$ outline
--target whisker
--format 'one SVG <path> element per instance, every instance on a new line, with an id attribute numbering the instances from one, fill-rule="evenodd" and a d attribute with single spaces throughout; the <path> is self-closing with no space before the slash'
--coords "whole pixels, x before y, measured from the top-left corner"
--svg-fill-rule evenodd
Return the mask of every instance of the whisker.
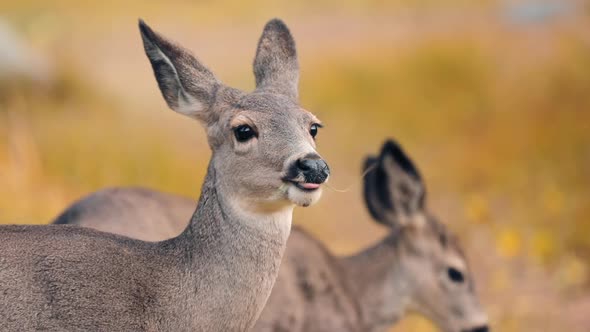
<path id="1" fill-rule="evenodd" d="M 352 184 L 347 187 L 348 188 L 342 189 L 334 188 L 327 183 L 323 184 L 328 188 L 336 192 L 343 193 L 345 193 L 351 190 L 356 184 Z M 372 164 L 374 165 L 369 166 L 362 174 L 360 177 L 361 180 L 370 172 L 375 169 L 377 165 L 376 164 Z"/>

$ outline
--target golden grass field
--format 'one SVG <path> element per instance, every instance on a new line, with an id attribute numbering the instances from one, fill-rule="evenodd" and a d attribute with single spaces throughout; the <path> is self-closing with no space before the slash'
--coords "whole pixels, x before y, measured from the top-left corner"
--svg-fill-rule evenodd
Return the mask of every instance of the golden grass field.
<path id="1" fill-rule="evenodd" d="M 551 18 L 518 22 L 505 12 L 509 6 L 500 1 L 310 1 L 290 2 L 258 0 L 252 2 L 230 1 L 196 3 L 179 0 L 165 2 L 103 1 L 91 4 L 75 1 L 0 1 L 0 17 L 16 29 L 37 53 L 49 60 L 49 80 L 40 83 L 21 79 L 0 80 L 0 223 L 46 223 L 77 197 L 106 186 L 139 185 L 197 197 L 210 153 L 200 125 L 167 110 L 143 53 L 136 23 L 140 15 L 157 29 L 191 49 L 228 84 L 245 89 L 253 88 L 251 64 L 259 32 L 266 20 L 277 15 L 288 23 L 298 43 L 302 71 L 301 102 L 327 124 L 318 137 L 319 150 L 332 166 L 331 187 L 351 189 L 346 192 L 327 190 L 319 205 L 295 211 L 295 223 L 302 224 L 337 253 L 351 253 L 379 239 L 386 231 L 371 221 L 362 204 L 360 170 L 364 156 L 375 152 L 386 137 L 396 138 L 421 168 L 428 187 L 430 208 L 459 235 L 471 261 L 483 301 L 490 314 L 493 331 L 588 331 L 590 324 L 590 200 L 590 152 L 590 4 L 580 1 L 566 2 L 573 7 Z M 392 331 L 434 331 L 427 321 L 409 317 Z"/>

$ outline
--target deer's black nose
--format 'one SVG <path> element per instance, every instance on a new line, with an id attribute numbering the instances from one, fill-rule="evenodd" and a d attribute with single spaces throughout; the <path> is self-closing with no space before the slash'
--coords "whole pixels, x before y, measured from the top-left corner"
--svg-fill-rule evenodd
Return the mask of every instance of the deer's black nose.
<path id="1" fill-rule="evenodd" d="M 329 176 L 330 172 L 329 168 L 326 162 L 318 156 L 312 156 L 297 160 L 296 165 L 298 171 L 305 177 L 305 181 L 311 183 L 315 183 L 319 184 L 325 182 Z"/>
<path id="2" fill-rule="evenodd" d="M 481 326 L 466 330 L 462 331 L 465 332 L 489 332 L 490 330 L 488 326 L 486 325 L 482 326 Z"/>

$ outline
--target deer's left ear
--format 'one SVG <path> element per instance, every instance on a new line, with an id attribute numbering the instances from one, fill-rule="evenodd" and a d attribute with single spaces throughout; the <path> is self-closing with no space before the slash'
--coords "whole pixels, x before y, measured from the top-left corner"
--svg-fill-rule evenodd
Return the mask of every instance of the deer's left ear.
<path id="1" fill-rule="evenodd" d="M 254 72 L 256 80 L 256 86 L 257 90 L 265 90 L 285 95 L 294 100 L 298 100 L 299 67 L 296 49 L 295 42 L 289 30 L 283 21 L 277 19 L 273 19 L 266 24 L 258 44 L 257 50 L 254 62 Z"/>

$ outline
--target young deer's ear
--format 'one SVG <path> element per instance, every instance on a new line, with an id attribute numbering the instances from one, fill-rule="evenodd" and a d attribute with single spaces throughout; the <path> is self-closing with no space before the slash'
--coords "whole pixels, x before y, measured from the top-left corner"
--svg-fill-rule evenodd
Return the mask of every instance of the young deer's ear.
<path id="1" fill-rule="evenodd" d="M 139 27 L 146 55 L 150 61 L 161 92 L 166 102 L 171 109 L 179 113 L 207 122 L 211 116 L 209 109 L 213 102 L 215 92 L 220 84 L 216 77 L 187 50 L 173 43 L 151 29 L 144 21 L 139 19 Z"/>
<path id="2" fill-rule="evenodd" d="M 379 158 L 368 159 L 365 165 L 372 168 L 365 178 L 364 189 L 365 202 L 371 214 L 376 221 L 392 227 L 405 226 L 414 220 L 414 216 L 424 209 L 425 188 L 418 170 L 396 142 L 389 140 L 384 144 Z"/>
<path id="3" fill-rule="evenodd" d="M 278 19 L 273 19 L 266 24 L 258 44 L 256 55 L 254 61 L 254 71 L 257 90 L 265 90 L 285 95 L 294 100 L 298 100 L 299 66 L 297 56 L 295 42 L 290 32 L 285 23 Z"/>

